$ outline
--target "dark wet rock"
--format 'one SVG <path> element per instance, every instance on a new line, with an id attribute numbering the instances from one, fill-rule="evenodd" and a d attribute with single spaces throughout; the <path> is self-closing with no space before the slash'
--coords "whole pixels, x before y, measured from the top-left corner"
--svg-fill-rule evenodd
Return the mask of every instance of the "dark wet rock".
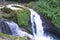
<path id="1" fill-rule="evenodd" d="M 8 34 L 12 34 L 12 33 L 9 27 L 4 21 L 3 19 L 0 19 L 0 31 L 3 33 Z"/>
<path id="2" fill-rule="evenodd" d="M 9 30 L 9 26 L 4 22 L 6 21 L 11 22 L 11 20 L 3 19 L 5 18 L 0 18 L 0 40 L 28 40 L 28 39 L 18 36 L 12 36 L 12 33 L 10 29 Z M 9 35 L 8 36 L 8 34 L 9 34 Z"/>
<path id="3" fill-rule="evenodd" d="M 44 16 L 40 14 L 41 18 L 43 23 L 42 24 L 44 28 L 45 33 L 48 32 L 53 34 L 57 36 L 60 36 L 60 29 L 58 28 L 53 24 L 52 24 L 50 19 L 49 18 L 45 18 Z"/>

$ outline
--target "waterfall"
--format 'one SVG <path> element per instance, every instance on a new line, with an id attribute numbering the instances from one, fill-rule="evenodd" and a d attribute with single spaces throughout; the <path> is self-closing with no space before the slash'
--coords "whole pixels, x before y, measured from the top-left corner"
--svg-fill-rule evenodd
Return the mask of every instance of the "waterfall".
<path id="1" fill-rule="evenodd" d="M 12 32 L 12 34 L 16 36 L 27 37 L 31 39 L 34 37 L 32 35 L 27 33 L 27 32 L 22 31 L 20 28 L 15 22 L 11 21 L 10 22 L 6 21 L 4 22 L 8 24 L 10 29 Z"/>
<path id="2" fill-rule="evenodd" d="M 44 32 L 42 24 L 42 21 L 39 14 L 34 11 L 35 10 L 30 9 L 31 14 L 30 18 L 31 16 L 31 20 L 32 28 L 33 32 L 34 40 L 53 40 L 48 36 L 49 37 L 44 36 Z"/>
<path id="3" fill-rule="evenodd" d="M 29 9 L 31 13 L 30 18 L 31 16 L 31 22 L 32 26 L 33 36 L 32 35 L 27 33 L 27 32 L 22 31 L 20 28 L 15 22 L 12 21 L 8 22 L 10 21 L 5 21 L 6 25 L 7 23 L 13 35 L 18 36 L 24 37 L 28 37 L 32 40 L 54 40 L 49 37 L 51 36 L 47 36 L 47 38 L 44 34 L 43 26 L 42 25 L 42 21 L 39 14 L 37 13 L 33 10 L 28 8 Z M 13 4 L 10 5 L 8 5 L 7 8 L 10 8 L 12 10 L 20 10 L 20 8 L 17 8 L 13 6 L 18 6 L 24 8 L 26 7 L 16 4 L 15 5 Z"/>

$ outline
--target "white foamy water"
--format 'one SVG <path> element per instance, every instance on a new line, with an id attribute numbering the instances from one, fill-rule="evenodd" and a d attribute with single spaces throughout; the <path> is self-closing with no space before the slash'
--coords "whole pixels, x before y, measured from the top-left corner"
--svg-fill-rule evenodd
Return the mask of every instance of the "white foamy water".
<path id="1" fill-rule="evenodd" d="M 48 36 L 49 37 L 44 36 L 44 32 L 42 24 L 42 21 L 39 14 L 34 11 L 35 10 L 30 9 L 31 15 L 31 21 L 32 27 L 34 38 L 34 40 L 53 40 Z"/>
<path id="2" fill-rule="evenodd" d="M 34 37 L 32 35 L 27 33 L 27 32 L 22 31 L 19 27 L 15 22 L 11 22 L 5 21 L 8 25 L 10 29 L 12 32 L 12 34 L 16 36 L 27 37 L 31 39 Z"/>
<path id="3" fill-rule="evenodd" d="M 16 23 L 12 22 L 6 22 L 9 26 L 14 36 L 15 35 L 24 37 L 28 37 L 32 39 L 30 40 L 54 40 L 50 38 L 52 37 L 48 36 L 46 36 L 48 37 L 44 36 L 44 32 L 42 24 L 42 21 L 39 14 L 34 11 L 35 10 L 29 9 L 31 13 L 30 18 L 31 16 L 31 21 L 33 33 L 33 37 L 32 35 L 27 33 L 27 32 L 22 31 Z M 20 8 L 12 7 L 14 6 L 12 5 L 16 6 L 19 6 L 20 7 L 20 5 L 14 4 L 11 5 L 8 5 L 7 7 L 13 10 L 20 10 Z M 23 7 L 22 5 L 21 7 Z"/>

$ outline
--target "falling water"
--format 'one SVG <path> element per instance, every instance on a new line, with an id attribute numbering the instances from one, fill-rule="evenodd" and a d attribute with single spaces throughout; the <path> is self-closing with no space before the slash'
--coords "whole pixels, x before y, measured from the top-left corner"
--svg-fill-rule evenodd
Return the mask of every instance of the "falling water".
<path id="1" fill-rule="evenodd" d="M 38 16 L 38 12 L 37 14 L 34 10 L 30 9 L 31 13 L 31 21 L 33 33 L 34 36 L 34 40 L 53 40 L 48 36 L 49 37 L 44 36 L 44 32 L 42 24 L 42 20 L 41 19 L 39 14 Z"/>
<path id="2" fill-rule="evenodd" d="M 34 37 L 32 35 L 27 33 L 27 32 L 22 31 L 16 23 L 11 21 L 12 22 L 5 21 L 5 23 L 7 23 L 9 25 L 10 29 L 12 32 L 12 34 L 16 36 L 27 37 L 31 39 Z"/>
<path id="3" fill-rule="evenodd" d="M 33 37 L 32 35 L 27 33 L 27 32 L 22 31 L 16 23 L 12 22 L 5 21 L 5 24 L 6 22 L 9 26 L 13 34 L 14 35 L 24 37 L 28 37 L 32 39 L 30 40 L 54 40 L 49 37 L 51 36 L 47 36 L 47 38 L 44 34 L 43 26 L 42 25 L 42 21 L 40 17 L 40 15 L 37 15 L 39 14 L 34 11 L 35 10 L 29 9 L 31 13 L 31 21 L 33 33 Z M 17 10 L 21 8 L 12 7 L 12 5 L 8 5 L 7 7 L 11 9 L 15 9 L 14 10 L 16 9 Z M 20 6 L 18 5 L 16 4 L 16 6 Z"/>

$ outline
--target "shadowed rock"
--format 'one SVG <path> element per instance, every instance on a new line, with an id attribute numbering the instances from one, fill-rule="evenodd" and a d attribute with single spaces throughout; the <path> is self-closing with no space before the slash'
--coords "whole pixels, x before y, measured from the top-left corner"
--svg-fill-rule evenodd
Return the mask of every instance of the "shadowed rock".
<path id="1" fill-rule="evenodd" d="M 10 29 L 6 23 L 5 24 L 4 19 L 0 19 L 0 32 L 2 32 L 6 34 L 12 34 L 11 30 Z"/>

